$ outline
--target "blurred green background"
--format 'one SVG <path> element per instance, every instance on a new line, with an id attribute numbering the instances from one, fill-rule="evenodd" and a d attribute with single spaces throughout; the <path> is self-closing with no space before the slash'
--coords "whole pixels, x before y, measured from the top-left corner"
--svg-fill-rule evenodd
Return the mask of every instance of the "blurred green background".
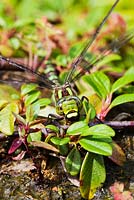
<path id="1" fill-rule="evenodd" d="M 74 38 L 76 34 L 80 34 L 80 35 L 84 32 L 88 31 L 97 24 L 99 20 L 103 18 L 107 10 L 111 7 L 114 2 L 113 0 L 55 0 L 1 0 L 0 5 L 0 26 L 6 28 L 24 25 L 26 23 L 31 22 L 38 18 L 42 16 L 46 16 L 50 20 L 54 22 L 57 20 L 63 22 L 59 24 L 66 33 L 69 39 Z M 124 18 L 127 22 L 129 26 L 134 25 L 133 21 L 134 15 L 134 1 L 119 0 L 120 1 L 114 11 L 119 12 Z"/>
<path id="2" fill-rule="evenodd" d="M 46 56 L 46 59 L 50 58 L 56 59 L 56 64 L 66 66 L 69 60 L 62 55 L 61 55 L 59 59 L 59 54 L 67 54 L 71 46 L 73 46 L 75 42 L 80 42 L 81 44 L 89 38 L 95 29 L 95 27 L 99 24 L 113 4 L 116 0 L 47 0 L 1 0 L 0 5 L 0 52 L 3 56 L 10 57 L 29 57 L 27 58 L 34 57 L 32 62 L 28 65 L 32 66 L 34 61 L 36 66 L 37 60 Z M 122 17 L 115 19 L 113 17 L 109 25 L 106 23 L 107 34 L 105 31 L 101 37 L 109 41 L 109 38 L 104 37 L 109 37 L 109 33 L 118 32 L 117 37 L 119 37 L 123 33 L 122 28 L 125 23 L 125 30 L 134 30 L 134 1 L 120 0 L 113 12 L 113 13 L 117 13 Z M 133 53 L 133 48 L 128 50 L 125 46 L 128 55 L 124 57 L 127 61 L 127 66 L 128 66 L 134 62 Z M 110 40 L 116 39 L 115 37 L 111 37 Z M 117 23 L 116 22 L 117 19 L 119 19 Z"/>

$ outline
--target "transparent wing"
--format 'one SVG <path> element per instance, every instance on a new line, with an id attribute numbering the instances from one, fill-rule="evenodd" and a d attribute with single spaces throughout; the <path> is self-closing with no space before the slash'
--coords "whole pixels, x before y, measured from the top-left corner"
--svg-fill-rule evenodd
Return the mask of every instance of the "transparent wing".
<path id="1" fill-rule="evenodd" d="M 78 57 L 72 62 L 71 66 L 71 70 L 68 75 L 66 79 L 66 82 L 70 82 L 75 71 L 77 67 L 77 66 L 82 65 L 80 64 L 84 61 L 84 57 L 86 53 L 89 48 L 93 43 L 97 37 L 101 29 L 105 23 L 111 13 L 119 1 L 120 0 L 116 0 L 115 2 L 106 15 L 103 19 L 102 21 L 97 28 L 94 34 L 91 38 L 87 43 L 82 51 Z"/>
<path id="2" fill-rule="evenodd" d="M 42 86 L 43 87 L 45 87 L 49 89 L 53 89 L 56 86 L 54 82 L 50 81 L 47 76 L 47 75 L 39 73 L 40 72 L 36 72 L 29 68 L 21 64 L 15 62 L 9 59 L 2 56 L 0 56 L 0 68 L 1 74 L 3 70 L 5 71 L 9 70 L 7 71 L 12 71 L 12 74 L 16 69 L 20 69 L 22 72 L 26 72 L 30 74 L 32 79 L 31 79 L 27 77 L 26 76 L 25 82 L 29 82 L 36 83 Z M 13 75 L 12 80 L 15 81 L 17 81 L 17 80 L 14 80 L 14 76 Z M 18 80 L 18 83 L 19 82 L 21 82 L 21 80 Z M 14 74 L 15 76 L 15 73 Z"/>
<path id="3" fill-rule="evenodd" d="M 132 39 L 134 38 L 134 31 L 131 31 L 131 32 L 122 37 L 117 39 L 112 42 L 111 43 L 108 48 L 105 48 L 103 52 L 96 57 L 90 60 L 90 63 L 88 62 L 83 58 L 80 64 L 82 68 L 81 67 L 81 71 L 76 74 L 78 75 L 76 75 L 72 77 L 71 76 L 70 82 L 75 81 L 79 78 L 86 72 L 88 71 L 89 72 L 92 67 L 96 65 L 101 61 L 108 55 L 112 53 L 115 53 L 116 52 L 123 46 Z"/>

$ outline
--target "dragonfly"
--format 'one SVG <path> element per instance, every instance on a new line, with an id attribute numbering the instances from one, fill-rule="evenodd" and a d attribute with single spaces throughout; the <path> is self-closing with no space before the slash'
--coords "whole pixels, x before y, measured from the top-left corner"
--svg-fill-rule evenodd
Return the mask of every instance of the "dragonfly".
<path id="1" fill-rule="evenodd" d="M 7 65 L 11 67 L 17 68 L 32 74 L 38 81 L 39 86 L 47 88 L 53 90 L 55 101 L 55 106 L 57 114 L 62 117 L 69 120 L 79 117 L 82 107 L 82 99 L 80 99 L 77 95 L 75 91 L 72 87 L 72 82 L 74 82 L 78 79 L 83 75 L 83 72 L 75 73 L 78 67 L 80 66 L 83 70 L 85 72 L 89 72 L 89 70 L 99 62 L 106 56 L 110 53 L 120 48 L 126 43 L 133 37 L 133 34 L 127 34 L 123 37 L 118 40 L 118 42 L 114 41 L 110 44 L 109 48 L 105 49 L 106 50 L 102 54 L 97 56 L 96 59 L 91 59 L 90 63 L 85 59 L 85 55 L 96 39 L 106 21 L 113 10 L 116 6 L 120 0 L 116 0 L 103 19 L 96 29 L 95 33 L 92 36 L 87 42 L 80 54 L 75 58 L 71 64 L 71 69 L 68 74 L 65 80 L 64 84 L 61 85 L 58 81 L 58 78 L 54 75 L 54 70 L 51 64 L 48 64 L 46 69 L 46 73 L 43 74 L 39 72 L 33 70 L 19 63 L 15 62 L 8 58 L 1 56 L 0 57 L 0 65 L 2 66 Z M 51 75 L 52 79 L 49 78 L 47 74 Z"/>

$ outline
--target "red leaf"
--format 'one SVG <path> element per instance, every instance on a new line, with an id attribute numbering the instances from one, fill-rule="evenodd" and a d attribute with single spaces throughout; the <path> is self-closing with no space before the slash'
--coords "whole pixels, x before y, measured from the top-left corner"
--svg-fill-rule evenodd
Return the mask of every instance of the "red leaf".
<path id="1" fill-rule="evenodd" d="M 133 198 L 130 191 L 124 191 L 124 184 L 122 183 L 116 182 L 109 188 L 114 198 L 114 200 L 133 200 Z"/>
<path id="2" fill-rule="evenodd" d="M 10 154 L 16 151 L 16 149 L 17 149 L 21 146 L 22 142 L 23 141 L 19 138 L 15 138 L 17 139 L 14 139 L 8 152 L 8 154 Z"/>

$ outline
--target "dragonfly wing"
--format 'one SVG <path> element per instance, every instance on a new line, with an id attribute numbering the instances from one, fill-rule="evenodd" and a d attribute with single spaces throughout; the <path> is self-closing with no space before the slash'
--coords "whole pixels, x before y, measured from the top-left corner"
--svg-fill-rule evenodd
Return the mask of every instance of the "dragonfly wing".
<path id="1" fill-rule="evenodd" d="M 118 51 L 118 50 L 132 39 L 134 38 L 134 32 L 133 30 L 129 33 L 128 33 L 124 36 L 120 38 L 116 39 L 110 43 L 108 48 L 104 48 L 104 50 L 99 55 L 92 59 L 91 59 L 90 63 L 84 59 L 82 59 L 79 65 L 80 65 L 81 69 L 81 71 L 77 73 L 74 77 L 72 77 L 70 81 L 75 81 L 81 77 L 85 72 L 89 72 L 92 67 L 96 65 L 101 61 L 108 55 L 112 53 L 114 53 Z"/>
<path id="2" fill-rule="evenodd" d="M 99 25 L 96 29 L 95 33 L 93 35 L 90 40 L 88 40 L 84 48 L 78 57 L 72 62 L 71 66 L 71 70 L 68 75 L 66 79 L 66 82 L 70 82 L 70 80 L 71 80 L 74 73 L 78 65 L 79 66 L 83 60 L 84 57 L 86 53 L 89 48 L 93 43 L 97 37 L 100 31 L 105 23 L 109 16 L 112 12 L 115 7 L 119 1 L 120 0 L 116 0 L 115 2 L 108 12 Z"/>
<path id="3" fill-rule="evenodd" d="M 34 82 L 38 84 L 41 84 L 43 88 L 44 87 L 45 87 L 49 89 L 53 89 L 55 87 L 55 83 L 51 81 L 47 78 L 47 75 L 39 73 L 40 72 L 36 72 L 29 68 L 21 64 L 15 62 L 9 59 L 2 56 L 0 56 L 0 70 L 10 71 L 14 72 L 12 71 L 15 71 L 15 69 L 19 69 L 20 71 L 25 72 L 29 74 L 30 74 L 31 78 L 35 80 L 30 80 L 30 79 L 29 77 L 29 82 L 33 82 L 32 83 Z"/>
<path id="4" fill-rule="evenodd" d="M 0 83 L 3 83 L 13 85 L 17 87 L 19 87 L 23 84 L 26 83 L 29 84 L 27 83 L 32 83 L 39 84 L 37 85 L 41 88 L 46 88 L 46 85 L 45 87 L 44 82 L 42 82 L 32 77 L 31 76 L 31 75 L 22 71 L 15 71 L 11 70 L 11 71 L 0 70 Z M 51 89 L 50 87 L 49 89 Z"/>

